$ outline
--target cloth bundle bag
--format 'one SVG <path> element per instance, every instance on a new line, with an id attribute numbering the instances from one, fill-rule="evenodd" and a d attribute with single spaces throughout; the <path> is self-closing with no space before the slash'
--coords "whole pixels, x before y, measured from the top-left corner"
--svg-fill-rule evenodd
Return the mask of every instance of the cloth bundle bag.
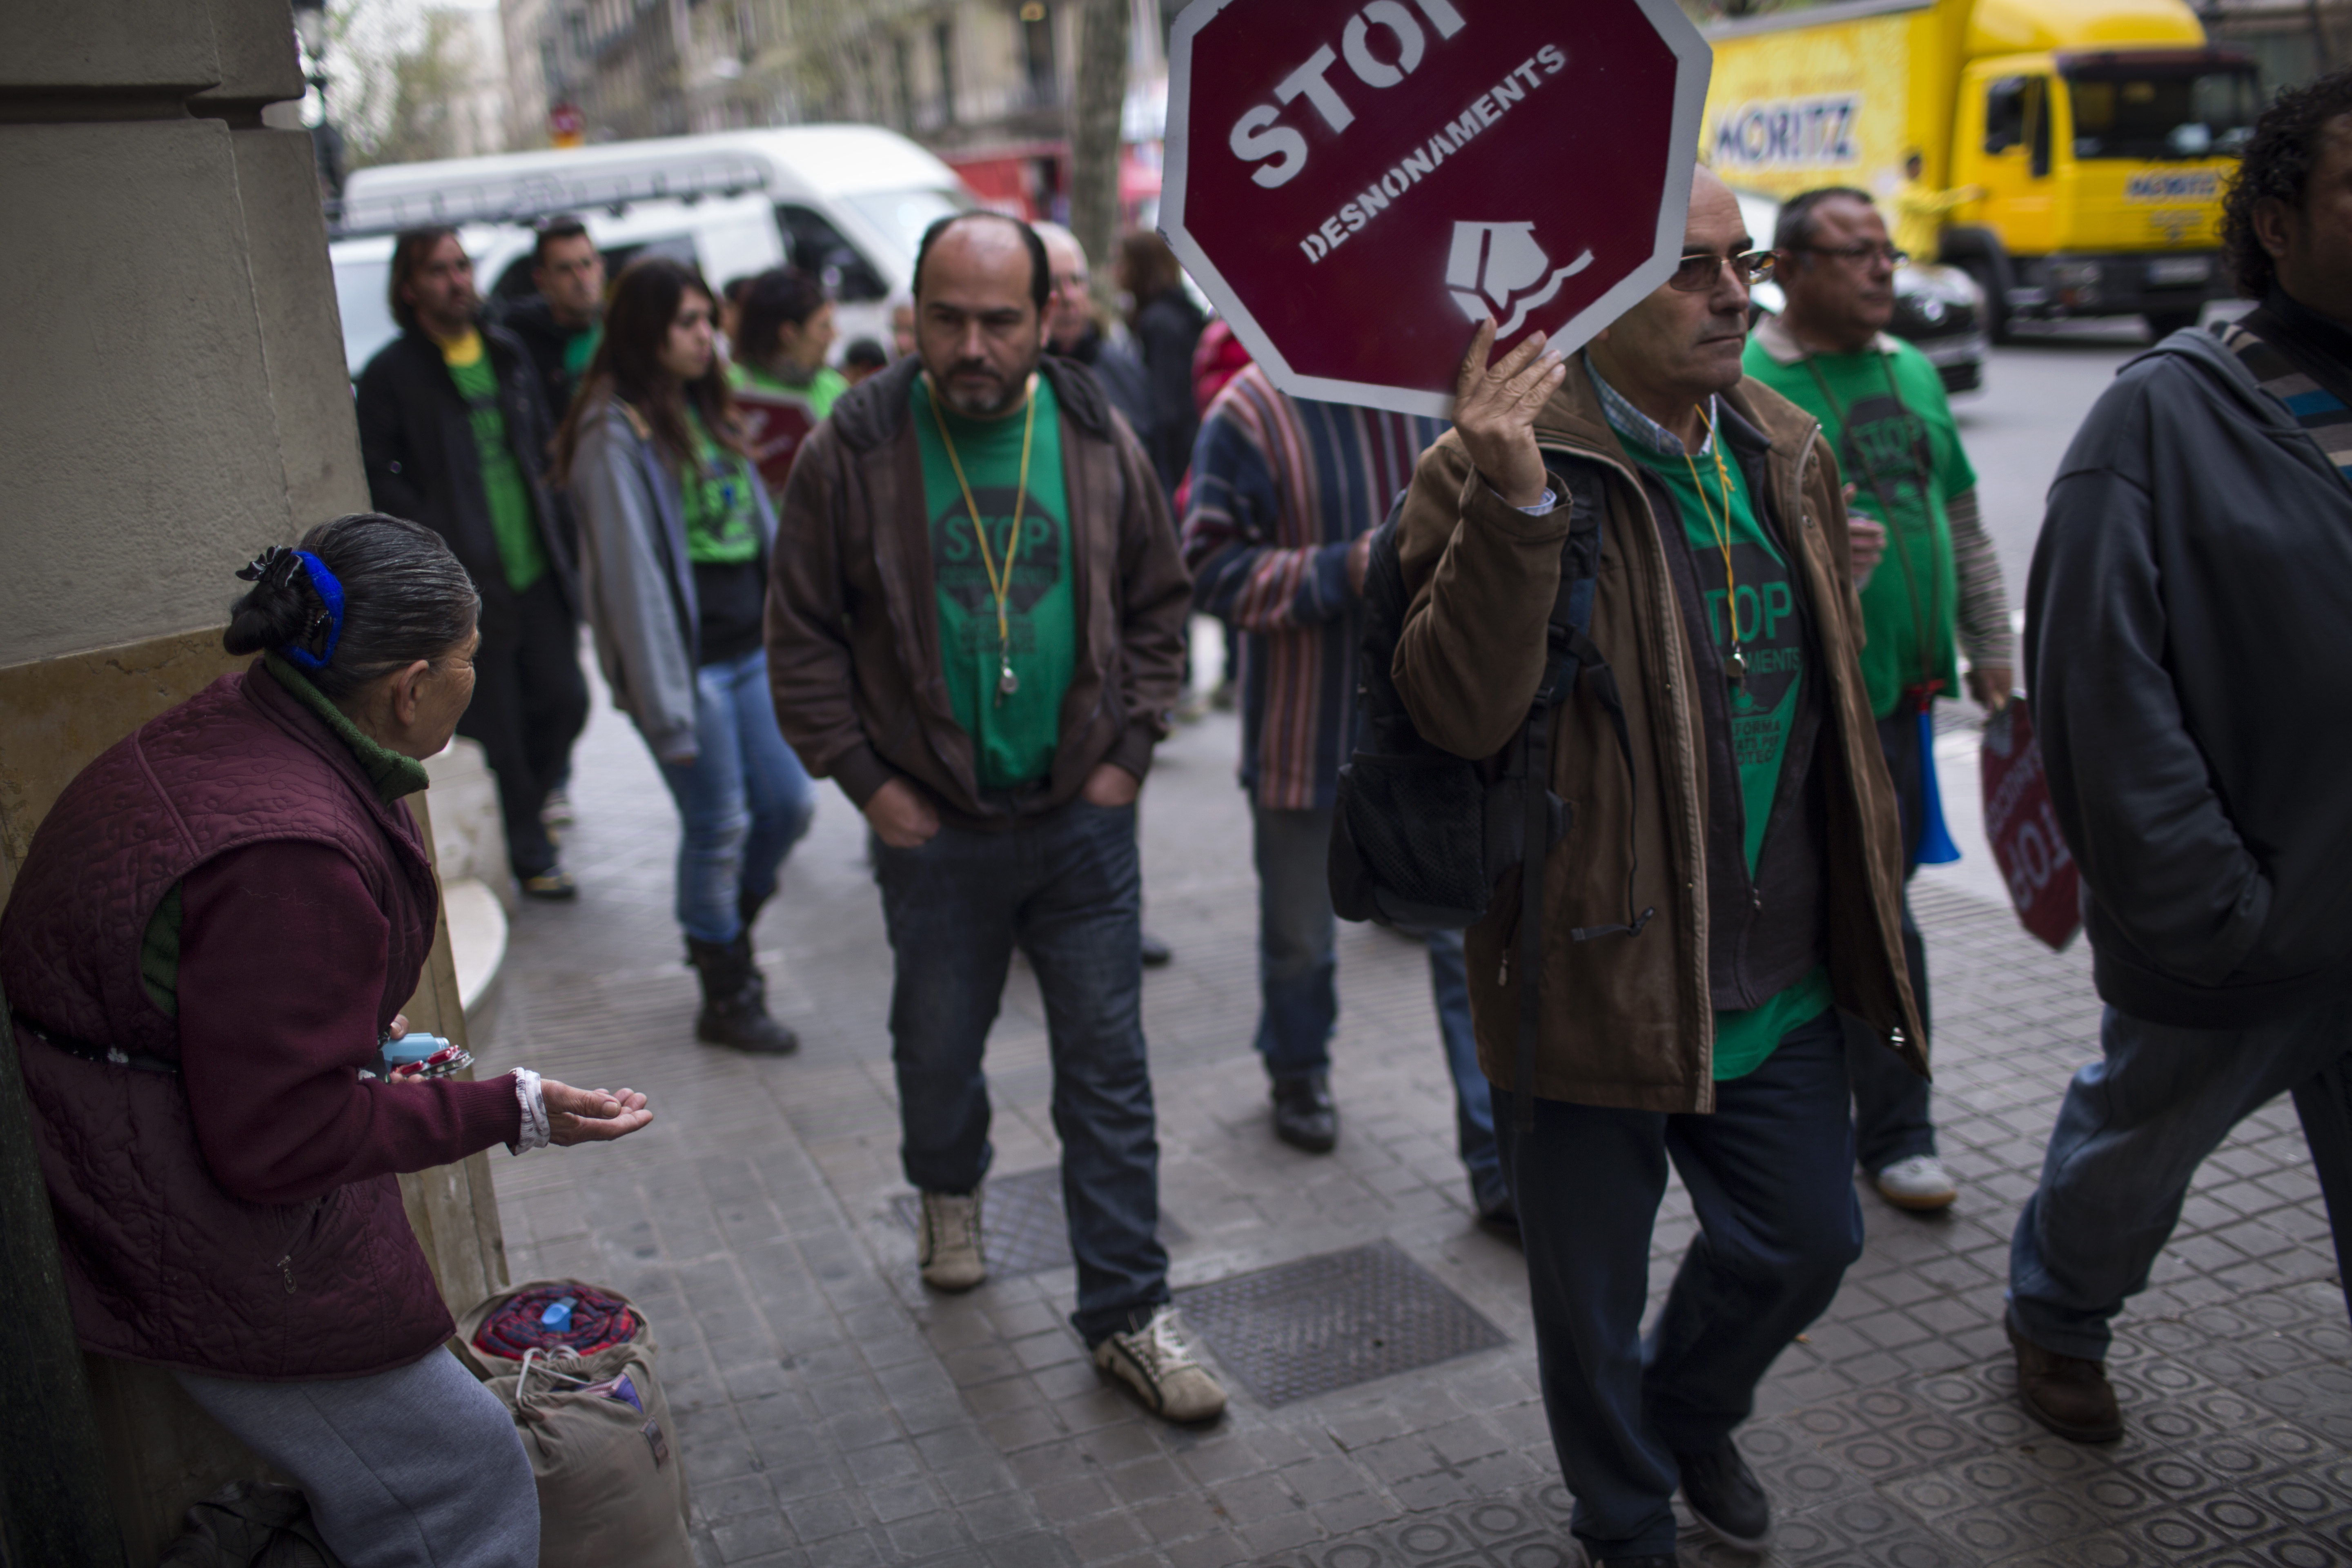
<path id="1" fill-rule="evenodd" d="M 694 1561 L 687 1523 L 688 1489 L 667 1402 L 654 1370 L 655 1338 L 644 1311 L 629 1301 L 637 1329 L 633 1338 L 585 1356 L 532 1350 L 520 1362 L 483 1350 L 473 1342 L 484 1323 L 514 1295 L 576 1281 L 534 1281 L 482 1302 L 458 1322 L 459 1354 L 512 1413 L 534 1472 L 541 1509 L 541 1568 L 569 1568 L 592 1562 L 601 1568 L 666 1568 Z"/>
<path id="2" fill-rule="evenodd" d="M 259 1480 L 229 1483 L 192 1507 L 186 1514 L 186 1529 L 161 1559 L 158 1568 L 342 1568 L 314 1526 L 306 1496 L 296 1488 Z"/>

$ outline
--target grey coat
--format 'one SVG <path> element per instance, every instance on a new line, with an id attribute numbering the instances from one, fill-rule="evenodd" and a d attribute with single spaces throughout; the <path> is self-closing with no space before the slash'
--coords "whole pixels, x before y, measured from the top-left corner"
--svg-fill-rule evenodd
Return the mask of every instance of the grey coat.
<path id="1" fill-rule="evenodd" d="M 696 671 L 699 662 L 699 610 L 692 567 L 688 558 L 678 474 L 662 456 L 642 417 L 626 404 L 606 395 L 584 415 L 566 483 L 579 523 L 582 594 L 602 672 L 618 707 L 631 716 L 656 757 L 672 763 L 691 760 L 697 754 Z M 761 542 L 759 570 L 765 580 L 777 522 L 763 486 L 751 486 Z"/>
<path id="2" fill-rule="evenodd" d="M 2262 389 L 2242 360 L 2207 331 L 2182 330 L 2125 366 L 2076 434 L 2053 488 L 2028 585 L 2027 676 L 2058 825 L 2080 869 L 2098 994 L 2130 1016 L 2188 1028 L 2240 1028 L 2287 1016 L 2352 989 L 2352 820 L 2343 789 L 2352 742 L 2352 690 L 2337 676 L 2352 587 L 2352 488 L 2286 407 Z"/>

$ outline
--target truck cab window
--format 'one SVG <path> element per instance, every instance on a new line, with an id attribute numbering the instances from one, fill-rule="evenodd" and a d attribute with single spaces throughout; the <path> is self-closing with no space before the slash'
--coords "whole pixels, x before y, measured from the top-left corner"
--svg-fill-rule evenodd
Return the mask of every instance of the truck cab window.
<path id="1" fill-rule="evenodd" d="M 2066 74 L 2074 122 L 2074 149 L 2078 158 L 2145 160 L 2191 159 L 2234 154 L 2241 151 L 2263 104 L 2255 73 L 2250 67 L 2231 63 L 2214 69 L 2209 59 L 2169 68 L 2151 62 L 2122 60 L 2077 66 Z"/>
<path id="2" fill-rule="evenodd" d="M 847 304 L 884 300 L 889 290 L 873 267 L 824 216 L 811 209 L 793 204 L 779 204 L 774 212 L 790 265 L 818 279 L 831 297 Z"/>
<path id="3" fill-rule="evenodd" d="M 2051 153 L 2047 81 L 2042 77 L 2011 77 L 1996 79 L 1987 87 L 1984 153 L 1997 156 L 2022 144 L 2030 149 L 2032 176 L 2038 178 L 2050 174 Z"/>
<path id="4" fill-rule="evenodd" d="M 1983 151 L 1988 154 L 1996 155 L 2022 143 L 2025 138 L 2024 92 L 2025 78 L 2004 78 L 1995 80 L 1987 87 Z"/>
<path id="5" fill-rule="evenodd" d="M 2052 168 L 2052 107 L 2046 77 L 2027 78 L 2024 99 L 2032 175 L 2037 179 L 2049 175 Z"/>

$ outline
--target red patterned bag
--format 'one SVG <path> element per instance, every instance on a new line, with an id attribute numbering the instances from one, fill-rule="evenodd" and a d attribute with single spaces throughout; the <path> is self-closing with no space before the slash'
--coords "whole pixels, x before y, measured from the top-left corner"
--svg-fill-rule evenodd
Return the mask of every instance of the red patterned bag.
<path id="1" fill-rule="evenodd" d="M 2079 870 L 2058 829 L 2042 761 L 2024 697 L 2017 697 L 1986 725 L 1980 760 L 1984 826 L 1994 857 L 2007 882 L 2021 925 L 2054 951 L 2063 951 L 2080 928 Z"/>

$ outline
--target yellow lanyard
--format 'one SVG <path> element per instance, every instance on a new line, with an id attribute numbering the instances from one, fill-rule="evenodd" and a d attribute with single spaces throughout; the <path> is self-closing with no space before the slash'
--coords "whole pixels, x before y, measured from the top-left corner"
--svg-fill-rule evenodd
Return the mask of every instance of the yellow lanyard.
<path id="1" fill-rule="evenodd" d="M 1028 401 L 1014 508 L 1003 549 L 1003 565 L 1000 571 L 972 492 L 928 376 L 924 380 L 927 400 L 967 506 L 995 605 L 1000 642 L 1000 673 L 997 685 L 996 704 L 1018 690 L 1019 681 L 1010 663 L 1008 601 L 1013 556 L 1018 543 L 1031 458 L 1036 405 L 1034 374 L 1027 388 Z"/>
<path id="2" fill-rule="evenodd" d="M 1710 536 L 1717 543 L 1723 560 L 1727 584 L 1726 613 L 1730 630 L 1731 650 L 1726 666 L 1730 681 L 1743 684 L 1748 671 L 1738 626 L 1736 584 L 1731 553 L 1732 503 L 1730 478 L 1722 455 L 1722 447 L 1703 407 L 1696 409 L 1707 431 L 1708 444 L 1721 490 L 1723 516 L 1719 523 L 1706 495 L 1694 459 L 1686 447 L 1684 456 L 1709 527 Z"/>

